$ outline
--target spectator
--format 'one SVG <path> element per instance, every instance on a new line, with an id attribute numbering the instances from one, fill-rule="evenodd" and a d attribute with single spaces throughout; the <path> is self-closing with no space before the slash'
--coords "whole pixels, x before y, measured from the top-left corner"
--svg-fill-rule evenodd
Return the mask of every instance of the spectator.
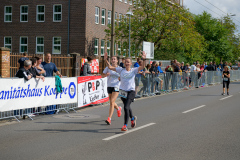
<path id="1" fill-rule="evenodd" d="M 35 57 L 37 61 L 36 66 L 36 68 L 39 74 L 41 75 L 45 75 L 45 73 L 46 73 L 42 64 L 41 65 L 42 61 L 42 58 L 38 56 Z"/>
<path id="2" fill-rule="evenodd" d="M 194 62 L 192 66 L 191 64 L 191 70 L 189 71 L 194 72 L 196 71 L 196 62 Z"/>
<path id="3" fill-rule="evenodd" d="M 24 52 L 23 54 L 23 58 L 22 56 L 18 61 L 19 65 L 18 64 L 19 68 L 19 69 L 24 67 L 24 62 L 25 60 L 29 60 L 29 58 L 27 58 L 27 52 Z"/>
<path id="4" fill-rule="evenodd" d="M 142 70 L 137 73 L 139 74 L 136 74 L 135 79 L 135 95 L 136 93 L 135 98 L 140 98 L 141 96 L 137 94 L 138 92 L 139 85 L 143 72 L 143 70 Z M 142 66 L 143 62 L 142 60 L 137 60 L 139 61 L 134 64 L 138 63 L 139 66 Z"/>
<path id="5" fill-rule="evenodd" d="M 217 66 L 215 60 L 213 63 L 214 71 L 217 71 Z"/>
<path id="6" fill-rule="evenodd" d="M 134 65 L 134 67 L 139 67 L 140 65 L 139 64 L 140 58 L 138 56 L 137 61 Z"/>
<path id="7" fill-rule="evenodd" d="M 155 81 L 156 83 L 155 78 L 158 73 L 158 71 L 156 65 L 156 61 L 153 61 L 151 68 L 149 70 L 151 73 L 150 77 L 149 78 L 149 79 L 151 83 L 150 82 L 151 86 L 151 92 L 153 93 L 155 89 Z M 152 94 L 150 95 L 154 95 L 156 94 Z"/>
<path id="8" fill-rule="evenodd" d="M 32 58 L 31 61 L 32 61 L 32 65 L 30 69 L 29 70 L 29 71 L 32 75 L 32 77 L 37 78 L 39 78 L 43 80 L 44 83 L 45 77 L 40 75 L 37 70 L 36 66 L 37 62 L 37 59 L 36 58 Z"/>
<path id="9" fill-rule="evenodd" d="M 159 62 L 158 67 L 157 68 L 159 73 L 164 73 L 164 74 L 167 72 L 163 71 L 162 72 L 161 65 L 162 67 L 162 62 Z M 160 77 L 159 79 L 159 75 L 157 78 L 157 82 L 160 81 L 161 86 L 160 87 L 161 92 L 163 89 L 163 81 Z"/>
<path id="10" fill-rule="evenodd" d="M 45 74 L 46 77 L 51 77 L 53 76 L 53 72 L 55 72 L 59 77 L 63 77 L 62 76 L 58 70 L 56 66 L 52 61 L 51 63 L 51 55 L 50 53 L 46 53 L 45 56 L 45 60 L 46 61 L 42 62 L 42 64 L 46 72 L 46 76 Z"/>
<path id="11" fill-rule="evenodd" d="M 22 78 L 23 78 L 28 81 L 29 80 L 34 76 L 29 72 L 29 70 L 31 67 L 32 62 L 29 60 L 25 60 L 24 62 L 24 66 L 19 69 L 16 74 L 15 77 Z"/>
<path id="12" fill-rule="evenodd" d="M 208 65 L 207 64 L 207 63 L 208 62 L 205 62 L 204 67 L 205 70 Z"/>
<path id="13" fill-rule="evenodd" d="M 223 71 L 223 65 L 224 67 L 222 60 L 219 65 Z"/>
<path id="14" fill-rule="evenodd" d="M 144 96 L 148 96 L 147 93 L 147 92 L 150 93 L 150 89 L 148 85 L 148 78 L 149 76 L 148 75 L 150 74 L 149 70 L 151 67 L 150 63 L 149 65 L 148 63 L 147 65 L 143 70 L 143 75 L 141 79 L 141 80 L 143 84 L 143 86 L 138 93 L 138 95 L 141 95 L 142 90 L 143 92 L 142 96 L 143 95 Z"/>
<path id="15" fill-rule="evenodd" d="M 183 63 L 182 61 L 180 69 L 183 71 L 181 72 L 185 72 L 187 70 L 187 66 L 184 65 L 184 61 Z"/>
<path id="16" fill-rule="evenodd" d="M 88 76 L 92 75 L 91 70 L 91 66 L 90 65 L 92 62 L 92 58 L 91 57 L 87 57 L 88 62 L 85 62 L 83 68 L 83 76 Z"/>
<path id="17" fill-rule="evenodd" d="M 206 68 L 207 71 L 215 71 L 215 69 L 212 62 L 210 62 L 210 63 Z"/>
<path id="18" fill-rule="evenodd" d="M 196 61 L 196 65 L 199 64 L 200 64 L 199 61 Z"/>
<path id="19" fill-rule="evenodd" d="M 161 68 L 162 66 L 162 62 L 159 62 L 159 64 L 157 68 L 159 73 L 166 73 L 164 70 L 163 72 Z"/>
<path id="20" fill-rule="evenodd" d="M 125 68 L 124 63 L 125 65 L 125 58 L 122 58 L 122 61 L 119 66 L 123 68 Z"/>

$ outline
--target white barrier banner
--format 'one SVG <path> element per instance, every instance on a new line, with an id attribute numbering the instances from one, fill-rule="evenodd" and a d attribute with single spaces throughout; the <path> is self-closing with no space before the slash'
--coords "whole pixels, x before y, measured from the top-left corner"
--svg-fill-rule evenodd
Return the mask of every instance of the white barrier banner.
<path id="1" fill-rule="evenodd" d="M 64 92 L 56 94 L 55 77 L 51 77 L 45 79 L 44 83 L 41 79 L 37 79 L 33 78 L 26 82 L 23 78 L 19 79 L 0 79 L 0 111 L 7 111 L 11 110 L 28 108 L 44 106 L 58 104 L 77 103 L 77 77 L 67 78 L 61 78 L 62 86 Z"/>
<path id="2" fill-rule="evenodd" d="M 85 77 L 78 77 L 78 107 L 83 107 L 92 104 L 97 104 L 107 102 L 109 99 L 107 91 L 107 77 L 103 78 L 100 77 L 102 76 L 87 76 Z"/>

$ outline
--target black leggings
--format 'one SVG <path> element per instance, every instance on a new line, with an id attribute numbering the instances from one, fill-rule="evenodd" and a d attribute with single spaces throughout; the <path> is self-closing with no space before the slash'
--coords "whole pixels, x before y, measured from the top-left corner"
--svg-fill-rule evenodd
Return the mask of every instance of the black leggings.
<path id="1" fill-rule="evenodd" d="M 223 88 L 225 88 L 225 85 L 228 90 L 229 88 L 230 81 L 223 81 Z"/>
<path id="2" fill-rule="evenodd" d="M 124 124 L 127 124 L 129 120 L 129 116 L 131 119 L 133 116 L 132 111 L 130 105 L 133 101 L 135 96 L 135 91 L 129 91 L 127 97 L 128 98 L 122 98 L 121 96 L 121 99 L 124 105 L 124 113 L 125 111 L 124 120 Z"/>

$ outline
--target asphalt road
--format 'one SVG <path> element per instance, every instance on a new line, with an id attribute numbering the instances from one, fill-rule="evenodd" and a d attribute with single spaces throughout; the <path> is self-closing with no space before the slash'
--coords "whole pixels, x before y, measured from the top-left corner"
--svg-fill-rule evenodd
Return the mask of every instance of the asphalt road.
<path id="1" fill-rule="evenodd" d="M 221 96 L 222 89 L 222 85 L 203 88 L 137 100 L 132 105 L 133 113 L 138 117 L 136 129 L 129 128 L 128 132 L 124 133 L 120 131 L 123 124 L 123 116 L 118 118 L 115 111 L 112 120 L 112 125 L 108 126 L 104 121 L 108 115 L 109 106 L 101 106 L 89 107 L 70 114 L 62 113 L 58 115 L 34 117 L 34 122 L 28 119 L 24 120 L 20 123 L 12 123 L 0 126 L 0 159 L 5 160 L 10 160 L 14 159 L 21 160 L 29 159 L 44 160 L 48 159 L 93 160 L 120 160 L 124 159 L 137 160 L 240 160 L 240 108 L 239 104 L 240 90 L 240 82 L 230 83 L 230 96 Z"/>

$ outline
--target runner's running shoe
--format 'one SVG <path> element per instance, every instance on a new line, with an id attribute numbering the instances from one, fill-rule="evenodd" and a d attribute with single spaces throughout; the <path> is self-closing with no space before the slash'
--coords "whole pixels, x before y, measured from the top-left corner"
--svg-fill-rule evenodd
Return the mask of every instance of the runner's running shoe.
<path id="1" fill-rule="evenodd" d="M 222 93 L 223 97 L 225 94 L 226 93 Z"/>
<path id="2" fill-rule="evenodd" d="M 119 106 L 119 110 L 117 110 L 117 114 L 119 118 L 120 117 L 122 113 L 121 114 L 122 108 L 123 107 Z"/>
<path id="3" fill-rule="evenodd" d="M 108 118 L 105 122 L 109 125 L 111 125 L 111 120 L 108 116 Z"/>
<path id="4" fill-rule="evenodd" d="M 126 125 L 124 125 L 121 130 L 122 131 L 127 131 L 128 129 Z"/>
<path id="5" fill-rule="evenodd" d="M 131 121 L 131 126 L 133 129 L 136 125 L 137 116 L 134 116 L 134 120 Z"/>

